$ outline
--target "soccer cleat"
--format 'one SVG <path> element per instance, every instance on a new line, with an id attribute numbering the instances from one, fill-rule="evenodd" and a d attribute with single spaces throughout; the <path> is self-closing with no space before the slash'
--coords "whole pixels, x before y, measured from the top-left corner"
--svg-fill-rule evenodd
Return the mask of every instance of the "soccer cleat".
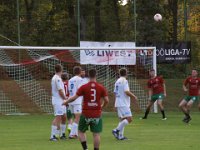
<path id="1" fill-rule="evenodd" d="M 67 139 L 64 133 L 63 133 L 61 137 L 59 138 L 62 140 L 66 140 Z"/>
<path id="2" fill-rule="evenodd" d="M 187 124 L 192 120 L 191 117 L 188 117 L 186 121 L 185 119 L 185 123 L 187 123 Z"/>
<path id="3" fill-rule="evenodd" d="M 120 137 L 122 138 L 118 138 L 118 140 L 128 140 L 128 138 L 126 137 Z"/>
<path id="4" fill-rule="evenodd" d="M 185 116 L 182 121 L 185 122 L 188 118 L 189 117 Z"/>
<path id="5" fill-rule="evenodd" d="M 182 119 L 183 122 L 188 124 L 192 119 L 190 118 L 192 117 L 186 117 L 188 116 L 184 117 L 183 121 Z"/>
<path id="6" fill-rule="evenodd" d="M 50 141 L 58 141 L 59 140 L 54 134 L 52 138 L 50 138 Z"/>
<path id="7" fill-rule="evenodd" d="M 77 139 L 79 137 L 76 135 L 71 135 L 70 134 L 69 139 Z"/>
<path id="8" fill-rule="evenodd" d="M 118 139 L 119 133 L 119 131 L 117 130 L 112 130 L 112 133 L 115 138 Z"/>
<path id="9" fill-rule="evenodd" d="M 167 120 L 166 116 L 165 118 L 162 118 L 162 120 Z"/>

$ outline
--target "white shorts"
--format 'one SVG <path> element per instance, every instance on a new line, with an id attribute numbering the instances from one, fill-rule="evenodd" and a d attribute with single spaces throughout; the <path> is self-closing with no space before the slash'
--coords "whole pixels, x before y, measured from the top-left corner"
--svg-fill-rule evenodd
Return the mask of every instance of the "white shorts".
<path id="1" fill-rule="evenodd" d="M 117 107 L 118 117 L 121 118 L 131 117 L 132 115 L 132 111 L 131 113 L 130 107 Z"/>
<path id="2" fill-rule="evenodd" d="M 54 115 L 57 116 L 66 114 L 66 106 L 65 106 L 61 104 L 54 104 L 53 107 L 54 111 Z"/>
<path id="3" fill-rule="evenodd" d="M 82 113 L 82 105 L 80 104 L 75 104 L 73 105 L 69 105 L 69 110 L 71 110 L 71 113 L 74 114 Z"/>

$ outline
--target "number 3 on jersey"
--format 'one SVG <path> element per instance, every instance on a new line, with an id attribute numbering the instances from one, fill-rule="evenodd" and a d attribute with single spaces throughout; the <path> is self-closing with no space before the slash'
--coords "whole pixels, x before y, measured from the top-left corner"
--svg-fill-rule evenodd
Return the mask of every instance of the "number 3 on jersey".
<path id="1" fill-rule="evenodd" d="M 96 89 L 91 89 L 91 102 L 95 102 L 96 100 Z"/>

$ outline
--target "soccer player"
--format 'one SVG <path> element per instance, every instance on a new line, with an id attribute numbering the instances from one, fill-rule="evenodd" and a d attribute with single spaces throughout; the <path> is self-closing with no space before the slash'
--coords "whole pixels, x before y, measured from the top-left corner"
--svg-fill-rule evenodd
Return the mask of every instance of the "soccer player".
<path id="1" fill-rule="evenodd" d="M 82 97 L 76 97 L 78 98 L 74 101 L 70 103 L 69 102 L 69 107 L 72 113 L 73 115 L 74 113 L 74 122 L 73 120 L 71 131 L 69 137 L 70 139 L 74 139 L 78 137 L 78 125 L 80 117 L 82 110 Z M 70 79 L 68 83 L 69 93 L 69 97 L 71 97 L 75 95 L 78 89 L 83 83 L 83 81 L 81 77 L 81 68 L 80 66 L 76 66 L 73 68 L 73 72 L 75 76 Z"/>
<path id="2" fill-rule="evenodd" d="M 157 76 L 155 75 L 155 71 L 153 68 L 152 71 L 151 69 L 149 73 L 150 75 L 150 79 L 149 79 L 147 84 L 148 86 L 149 100 L 145 113 L 144 117 L 140 119 L 147 119 L 148 115 L 150 111 L 151 106 L 153 105 L 156 100 L 157 102 L 162 114 L 162 120 L 166 120 L 167 119 L 165 115 L 163 103 L 163 98 L 166 97 L 166 90 L 165 83 L 162 77 Z"/>
<path id="3" fill-rule="evenodd" d="M 125 140 L 128 138 L 124 137 L 124 130 L 125 126 L 132 122 L 132 113 L 130 109 L 130 98 L 134 100 L 137 100 L 137 97 L 131 92 L 130 91 L 128 82 L 126 79 L 127 74 L 127 70 L 124 68 L 123 68 L 119 70 L 120 77 L 115 83 L 114 91 L 115 95 L 115 107 L 117 108 L 118 116 L 120 120 L 120 121 L 117 127 L 116 128 L 112 130 L 112 133 L 116 139 L 121 140 Z"/>
<path id="4" fill-rule="evenodd" d="M 83 68 L 81 71 L 81 77 L 83 80 L 83 84 L 85 84 L 89 82 L 89 79 L 87 75 L 86 74 L 85 70 Z"/>
<path id="5" fill-rule="evenodd" d="M 106 90 L 105 89 L 103 86 L 96 82 L 96 71 L 95 69 L 91 69 L 90 71 L 89 69 L 89 76 L 90 80 L 89 83 L 86 84 L 81 86 L 77 92 L 75 96 L 71 97 L 66 101 L 65 100 L 64 104 L 67 104 L 73 101 L 79 97 L 79 96 L 83 96 L 83 109 L 82 114 L 80 119 L 78 128 L 79 130 L 79 139 L 82 145 L 83 149 L 83 150 L 87 150 L 88 149 L 86 139 L 86 135 L 85 133 L 89 126 L 90 126 L 90 129 L 92 133 L 93 131 L 94 149 L 95 150 L 99 150 L 100 142 L 100 131 L 101 133 L 103 127 L 102 124 L 102 120 L 101 116 L 102 108 L 106 106 L 107 105 L 109 101 Z M 101 100 L 103 100 L 103 103 L 101 103 Z"/>
<path id="6" fill-rule="evenodd" d="M 66 117 L 68 121 L 68 124 L 67 129 L 69 133 L 70 133 L 72 126 L 73 121 L 72 118 L 73 116 L 70 109 L 69 110 L 69 106 L 66 106 L 66 110 L 67 114 Z M 69 77 L 67 73 L 63 73 L 61 76 L 62 80 L 64 84 L 65 93 L 67 98 L 69 97 L 68 82 Z M 62 124 L 66 124 L 66 120 L 64 120 L 63 119 Z"/>
<path id="7" fill-rule="evenodd" d="M 63 69 L 61 65 L 60 64 L 56 64 L 58 65 L 55 65 L 55 74 L 52 79 L 51 81 L 52 93 L 52 103 L 54 111 L 54 113 L 55 117 L 52 123 L 51 130 L 51 135 L 50 140 L 52 141 L 56 141 L 59 139 L 56 137 L 60 135 L 60 130 L 61 128 L 61 133 L 63 133 L 61 137 L 59 138 L 64 139 L 65 139 L 65 131 L 66 125 L 62 124 L 64 119 L 66 122 L 66 106 L 63 106 L 62 104 L 64 99 L 65 101 L 66 97 L 64 87 L 64 85 L 62 81 L 61 76 Z"/>
<path id="8" fill-rule="evenodd" d="M 190 114 L 190 110 L 194 102 L 198 100 L 199 93 L 200 87 L 200 80 L 197 76 L 198 74 L 197 70 L 193 69 L 191 73 L 191 76 L 187 77 L 183 84 L 183 89 L 185 92 L 189 91 L 188 94 L 188 96 L 184 97 L 182 101 L 180 102 L 179 106 L 185 115 L 184 120 L 183 118 L 183 122 L 188 123 L 190 122 L 191 118 Z"/>

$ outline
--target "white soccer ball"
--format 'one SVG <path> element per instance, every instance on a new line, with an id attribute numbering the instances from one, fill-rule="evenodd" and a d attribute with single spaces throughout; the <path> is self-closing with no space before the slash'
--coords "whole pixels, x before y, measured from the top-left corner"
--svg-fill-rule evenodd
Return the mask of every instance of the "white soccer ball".
<path id="1" fill-rule="evenodd" d="M 157 21 L 157 22 L 162 20 L 162 15 L 158 13 L 154 15 L 154 20 Z"/>

